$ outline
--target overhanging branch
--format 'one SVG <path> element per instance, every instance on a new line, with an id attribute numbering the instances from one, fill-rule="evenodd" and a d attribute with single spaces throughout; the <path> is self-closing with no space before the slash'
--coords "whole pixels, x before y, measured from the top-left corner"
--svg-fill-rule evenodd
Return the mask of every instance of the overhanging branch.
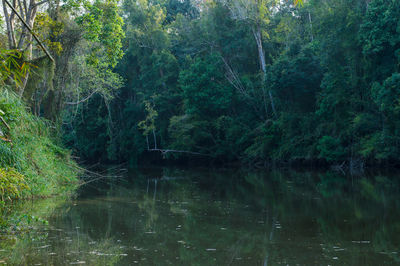
<path id="1" fill-rule="evenodd" d="M 178 150 L 162 149 L 148 149 L 148 151 L 155 152 L 160 152 L 164 155 L 171 152 L 172 153 L 184 153 L 196 155 L 206 156 L 210 156 L 210 155 L 197 152 L 186 151 L 182 150 Z"/>

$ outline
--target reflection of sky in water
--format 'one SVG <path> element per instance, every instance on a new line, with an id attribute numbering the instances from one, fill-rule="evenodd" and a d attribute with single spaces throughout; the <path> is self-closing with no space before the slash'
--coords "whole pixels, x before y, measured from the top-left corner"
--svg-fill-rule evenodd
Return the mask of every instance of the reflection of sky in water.
<path id="1" fill-rule="evenodd" d="M 132 174 L 127 179 L 112 183 L 102 182 L 88 186 L 82 190 L 78 198 L 59 205 L 52 210 L 49 219 L 49 225 L 37 228 L 18 236 L 12 251 L 5 244 L 0 251 L 0 258 L 11 264 L 46 265 L 84 264 L 89 265 L 273 265 L 279 264 L 322 265 L 377 265 L 399 263 L 400 218 L 399 178 L 378 176 L 368 178 L 316 173 L 224 171 L 158 169 Z"/>

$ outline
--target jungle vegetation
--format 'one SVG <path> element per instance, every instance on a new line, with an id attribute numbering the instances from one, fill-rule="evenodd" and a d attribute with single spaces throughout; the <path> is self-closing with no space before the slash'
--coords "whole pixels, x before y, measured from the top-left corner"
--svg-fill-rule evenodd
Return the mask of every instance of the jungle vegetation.
<path id="1" fill-rule="evenodd" d="M 79 1 L 75 0 L 15 1 L 3 0 L 1 27 L 1 72 L 3 83 L 28 107 L 33 115 L 50 122 L 56 133 L 82 162 L 129 162 L 130 167 L 165 159 L 181 162 L 193 161 L 246 164 L 260 166 L 278 163 L 310 163 L 362 169 L 366 165 L 397 165 L 400 152 L 400 64 L 400 2 L 396 0 L 324 0 L 290 1 L 266 0 L 111 0 Z M 12 53 L 21 54 L 16 60 L 19 71 L 13 73 L 6 63 Z M 11 10 L 9 5 L 14 6 L 32 30 L 22 24 Z M 42 44 L 32 37 L 32 31 Z"/>
<path id="2" fill-rule="evenodd" d="M 67 110 L 68 125 L 64 125 L 65 139 L 85 160 L 128 161 L 133 165 L 141 164 L 164 156 L 169 159 L 232 162 L 254 165 L 264 165 L 274 163 L 311 163 L 357 168 L 367 165 L 392 165 L 398 163 L 400 148 L 399 102 L 400 98 L 400 2 L 391 0 L 309 0 L 297 5 L 287 1 L 217 0 L 203 2 L 170 0 L 126 0 L 121 3 L 121 12 L 124 22 L 123 57 L 114 70 L 123 80 L 121 88 L 114 93 L 111 102 L 97 94 L 83 104 Z"/>
<path id="3" fill-rule="evenodd" d="M 1 207 L 13 199 L 63 194 L 73 191 L 78 185 L 78 175 L 82 174 L 82 169 L 76 163 L 70 151 L 63 145 L 61 128 L 63 124 L 62 112 L 66 105 L 76 106 L 85 101 L 80 98 L 83 84 L 86 92 L 90 94 L 99 93 L 106 99 L 112 89 L 118 88 L 121 78 L 111 72 L 111 67 L 116 65 L 118 59 L 122 57 L 121 42 L 123 34 L 121 26 L 122 22 L 115 2 L 74 2 L 62 3 L 58 1 L 13 1 L 3 0 L 0 16 L 0 135 L 0 212 L 5 211 Z"/>

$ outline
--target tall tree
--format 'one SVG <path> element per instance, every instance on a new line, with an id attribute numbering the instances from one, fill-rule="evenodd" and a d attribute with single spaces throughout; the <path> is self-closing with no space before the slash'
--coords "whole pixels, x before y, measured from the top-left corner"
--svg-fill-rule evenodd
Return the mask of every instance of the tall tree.
<path id="1" fill-rule="evenodd" d="M 262 81 L 263 85 L 261 89 L 262 89 L 264 101 L 265 109 L 267 113 L 267 101 L 266 97 L 269 97 L 270 105 L 272 109 L 274 116 L 277 115 L 274 98 L 271 91 L 266 92 L 265 85 L 266 70 L 265 51 L 263 45 L 263 36 L 269 35 L 263 30 L 270 21 L 270 14 L 272 10 L 276 4 L 276 0 L 236 0 L 234 1 L 227 1 L 226 4 L 230 10 L 234 19 L 241 20 L 249 24 L 257 46 L 259 64 L 262 72 Z"/>

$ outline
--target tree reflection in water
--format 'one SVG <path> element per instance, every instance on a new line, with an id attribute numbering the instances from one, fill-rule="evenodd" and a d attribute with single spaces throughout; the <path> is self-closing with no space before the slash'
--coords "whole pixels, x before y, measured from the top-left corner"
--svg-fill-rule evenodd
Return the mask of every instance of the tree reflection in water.
<path id="1" fill-rule="evenodd" d="M 358 177 L 345 176 L 335 173 L 280 171 L 268 171 L 250 172 L 246 170 L 183 170 L 167 168 L 131 173 L 126 179 L 85 188 L 77 199 L 64 202 L 53 209 L 48 216 L 49 226 L 35 228 L 25 237 L 19 238 L 5 250 L 12 251 L 13 259 L 22 258 L 19 264 L 39 263 L 59 265 L 84 261 L 92 265 L 134 265 L 138 263 L 145 265 L 272 265 L 280 263 L 290 264 L 373 265 L 399 262 L 398 250 L 400 237 L 399 179 L 394 176 L 377 175 Z"/>

